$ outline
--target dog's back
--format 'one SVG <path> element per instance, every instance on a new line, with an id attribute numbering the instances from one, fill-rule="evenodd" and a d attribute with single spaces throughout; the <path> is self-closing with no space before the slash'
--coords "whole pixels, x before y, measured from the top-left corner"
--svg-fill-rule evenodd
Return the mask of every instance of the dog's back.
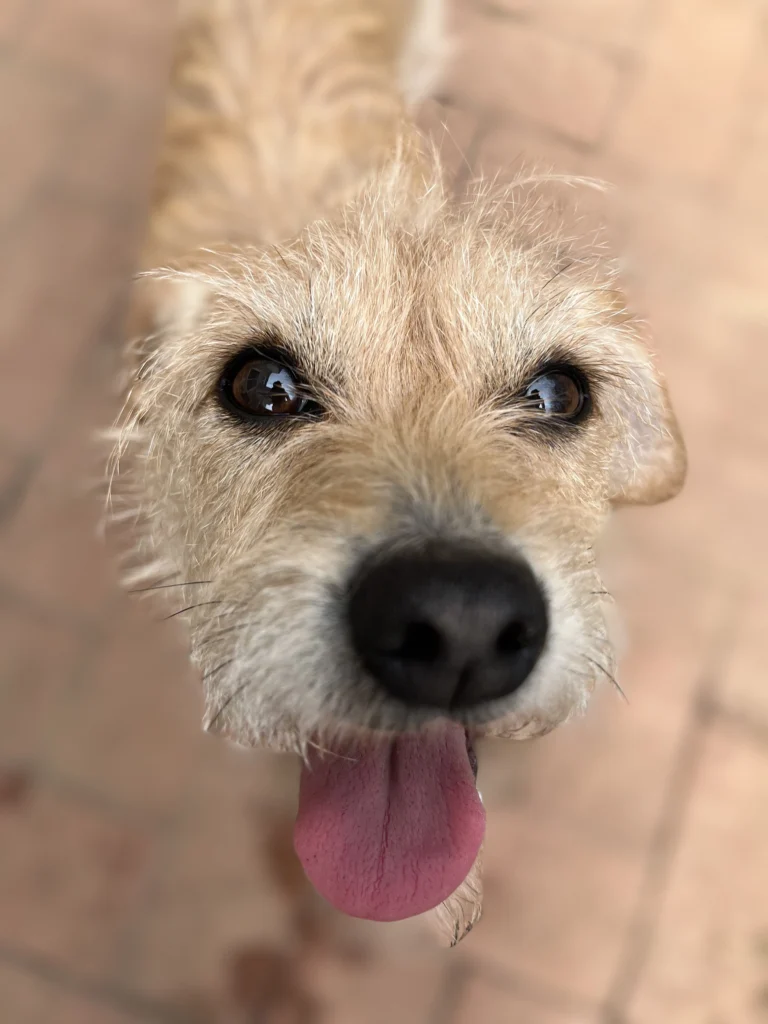
<path id="1" fill-rule="evenodd" d="M 165 131 L 155 185 L 145 266 L 158 266 L 197 246 L 259 241 L 276 241 L 294 234 L 315 216 L 338 205 L 390 156 L 403 123 L 404 106 L 420 97 L 429 86 L 440 48 L 439 0 L 185 0 L 182 4 Z"/>

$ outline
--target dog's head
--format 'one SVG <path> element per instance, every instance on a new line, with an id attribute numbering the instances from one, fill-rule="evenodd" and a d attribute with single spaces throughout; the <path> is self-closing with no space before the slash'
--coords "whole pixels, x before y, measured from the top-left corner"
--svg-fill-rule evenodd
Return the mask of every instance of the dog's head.
<path id="1" fill-rule="evenodd" d="M 296 845 L 317 887 L 348 912 L 383 919 L 407 916 L 439 903 L 469 871 L 482 835 L 482 812 L 472 780 L 471 738 L 488 735 L 526 737 L 544 733 L 584 706 L 596 680 L 614 671 L 593 547 L 614 504 L 661 501 L 678 491 L 684 472 L 684 453 L 665 391 L 602 260 L 578 249 L 546 226 L 543 206 L 512 191 L 505 199 L 479 196 L 468 206 L 448 204 L 435 187 L 415 199 L 396 174 L 335 220 L 312 225 L 293 245 L 207 254 L 154 280 L 154 337 L 141 339 L 142 362 L 132 381 L 123 438 L 134 483 L 145 555 L 167 572 L 190 626 L 193 657 L 203 672 L 209 726 L 245 743 L 295 750 L 307 757 Z"/>

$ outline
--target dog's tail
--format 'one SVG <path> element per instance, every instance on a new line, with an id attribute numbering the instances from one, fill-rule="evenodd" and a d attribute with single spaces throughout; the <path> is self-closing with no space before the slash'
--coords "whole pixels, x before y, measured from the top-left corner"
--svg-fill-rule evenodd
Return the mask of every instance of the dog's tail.
<path id="1" fill-rule="evenodd" d="M 247 238 L 268 240 L 292 235 L 311 219 L 345 198 L 361 180 L 389 159 L 409 108 L 433 88 L 443 55 L 442 0 L 182 0 L 177 44 L 171 82 L 166 130 L 160 157 L 151 221 L 154 235 L 146 255 L 149 263 L 165 262 L 181 249 Z"/>

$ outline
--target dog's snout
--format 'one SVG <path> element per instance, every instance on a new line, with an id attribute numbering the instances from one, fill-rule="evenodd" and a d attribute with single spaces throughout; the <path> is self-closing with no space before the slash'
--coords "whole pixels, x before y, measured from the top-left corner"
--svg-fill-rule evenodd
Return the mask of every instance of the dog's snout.
<path id="1" fill-rule="evenodd" d="M 353 646 L 369 673 L 390 693 L 410 705 L 448 709 L 469 707 L 509 695 L 520 687 L 534 667 L 544 647 L 548 623 L 547 606 L 542 590 L 526 562 L 506 555 L 495 557 L 487 552 L 470 551 L 452 544 L 424 550 L 398 552 L 364 566 L 353 581 L 349 593 L 348 613 Z"/>

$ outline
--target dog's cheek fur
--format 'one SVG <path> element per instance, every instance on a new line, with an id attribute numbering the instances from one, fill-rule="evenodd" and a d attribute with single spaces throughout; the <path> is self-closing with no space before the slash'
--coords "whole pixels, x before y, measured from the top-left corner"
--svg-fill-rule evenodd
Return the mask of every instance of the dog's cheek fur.
<path id="1" fill-rule="evenodd" d="M 527 556 L 548 592 L 553 620 L 549 648 L 511 715 L 496 713 L 495 732 L 521 737 L 546 731 L 583 707 L 597 675 L 611 673 L 591 551 L 607 510 L 606 478 L 611 442 L 610 420 L 603 417 L 558 442 L 521 429 L 518 414 L 487 403 L 488 381 L 511 380 L 518 388 L 547 354 L 570 345 L 578 357 L 600 362 L 599 294 L 563 272 L 544 312 L 532 275 L 546 284 L 554 256 L 540 240 L 521 258 L 498 215 L 492 224 L 480 218 L 485 244 L 477 253 L 470 228 L 430 198 L 417 235 L 402 234 L 403 202 L 395 176 L 395 195 L 375 217 L 370 200 L 363 200 L 359 224 L 326 225 L 298 249 L 274 257 L 258 252 L 248 261 L 221 253 L 206 271 L 197 266 L 160 279 L 166 290 L 162 326 L 131 400 L 146 437 L 137 450 L 142 495 L 150 495 L 146 541 L 182 578 L 214 581 L 188 617 L 209 700 L 209 724 L 244 739 L 291 746 L 333 717 L 354 716 L 356 702 L 376 706 L 375 691 L 360 689 L 355 700 L 349 679 L 354 675 L 339 622 L 329 620 L 329 590 L 342 584 L 354 555 L 402 530 L 505 542 Z M 228 356 L 266 330 L 290 340 L 313 368 L 338 367 L 339 377 L 327 422 L 272 430 L 236 422 L 214 400 L 217 377 Z M 217 718 L 217 710 L 240 686 L 243 693 Z M 221 668 L 225 646 L 240 670 Z M 225 645 L 208 642 L 216 628 L 229 637 Z M 249 628 L 240 635 L 225 632 L 248 619 Z"/>
<path id="2" fill-rule="evenodd" d="M 269 444 L 235 433 L 233 443 L 247 446 L 231 482 L 222 451 L 198 446 L 184 469 L 180 454 L 158 477 L 167 489 L 168 523 L 184 520 L 197 541 L 185 572 L 214 581 L 199 609 L 189 613 L 197 659 L 204 673 L 210 726 L 247 742 L 280 742 L 280 730 L 296 735 L 330 734 L 336 720 L 371 724 L 375 715 L 387 715 L 375 688 L 361 681 L 348 652 L 340 595 L 356 561 L 383 540 L 459 535 L 521 551 L 541 579 L 549 598 L 552 623 L 547 651 L 517 701 L 514 714 L 497 716 L 489 731 L 519 736 L 545 731 L 584 707 L 599 664 L 611 672 L 596 592 L 600 583 L 590 557 L 589 533 L 594 513 L 580 512 L 568 479 L 531 471 L 525 450 L 480 439 L 467 421 L 451 413 L 444 423 L 437 408 L 419 431 L 418 419 L 398 423 L 404 437 L 378 426 L 368 431 L 318 426 L 298 429 L 296 441 L 269 452 Z M 246 689 L 220 713 L 224 703 L 241 685 Z M 199 489 L 220 500 L 201 503 Z M 183 506 L 196 501 L 198 519 Z M 229 670 L 219 671 L 221 660 L 235 663 Z"/>

